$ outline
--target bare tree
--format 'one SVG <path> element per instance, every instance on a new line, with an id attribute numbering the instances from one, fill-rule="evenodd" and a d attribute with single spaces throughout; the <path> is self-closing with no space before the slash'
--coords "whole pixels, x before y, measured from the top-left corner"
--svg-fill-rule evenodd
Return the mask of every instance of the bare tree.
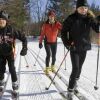
<path id="1" fill-rule="evenodd" d="M 37 29 L 36 32 L 40 33 L 41 25 L 41 23 L 44 17 L 43 16 L 45 15 L 43 9 L 43 1 L 41 0 L 32 0 L 31 3 L 30 7 L 31 11 L 31 16 L 33 20 L 34 23 L 36 23 L 37 28 L 35 27 Z M 45 10 L 45 7 L 44 8 Z M 37 26 L 37 24 L 38 24 L 38 25 Z"/>

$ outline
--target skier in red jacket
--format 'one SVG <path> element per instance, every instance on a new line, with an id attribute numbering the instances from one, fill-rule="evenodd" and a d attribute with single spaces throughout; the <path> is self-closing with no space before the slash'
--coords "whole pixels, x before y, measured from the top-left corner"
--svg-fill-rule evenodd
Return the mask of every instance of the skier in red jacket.
<path id="1" fill-rule="evenodd" d="M 40 37 L 39 40 L 39 48 L 41 49 L 43 47 L 42 42 L 43 38 L 44 40 L 44 44 L 47 56 L 46 57 L 46 67 L 45 72 L 48 76 L 50 70 L 53 71 L 55 71 L 55 64 L 56 58 L 57 44 L 57 36 L 59 32 L 59 29 L 60 31 L 62 27 L 61 23 L 55 20 L 56 16 L 54 11 L 49 11 L 48 16 L 48 17 L 47 21 L 43 24 Z M 52 54 L 52 62 L 51 67 L 49 67 L 50 57 L 50 51 Z"/>

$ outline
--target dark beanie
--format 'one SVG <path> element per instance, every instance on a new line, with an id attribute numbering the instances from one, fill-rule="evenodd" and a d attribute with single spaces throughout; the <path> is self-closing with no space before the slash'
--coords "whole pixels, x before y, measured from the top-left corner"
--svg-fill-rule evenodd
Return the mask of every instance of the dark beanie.
<path id="1" fill-rule="evenodd" d="M 10 19 L 9 18 L 9 15 L 3 11 L 0 11 L 0 18 L 2 18 L 6 20 Z"/>
<path id="2" fill-rule="evenodd" d="M 83 6 L 89 7 L 88 6 L 87 0 L 77 0 L 76 7 L 77 8 Z"/>

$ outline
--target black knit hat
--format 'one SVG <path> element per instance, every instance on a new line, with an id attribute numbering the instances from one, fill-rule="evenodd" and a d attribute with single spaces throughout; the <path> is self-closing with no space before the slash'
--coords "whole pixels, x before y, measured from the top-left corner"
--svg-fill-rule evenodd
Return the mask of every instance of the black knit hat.
<path id="1" fill-rule="evenodd" d="M 6 20 L 10 19 L 9 18 L 9 15 L 3 11 L 0 11 L 0 18 L 2 18 Z"/>
<path id="2" fill-rule="evenodd" d="M 83 6 L 89 7 L 88 6 L 87 0 L 77 0 L 76 7 L 77 8 Z"/>

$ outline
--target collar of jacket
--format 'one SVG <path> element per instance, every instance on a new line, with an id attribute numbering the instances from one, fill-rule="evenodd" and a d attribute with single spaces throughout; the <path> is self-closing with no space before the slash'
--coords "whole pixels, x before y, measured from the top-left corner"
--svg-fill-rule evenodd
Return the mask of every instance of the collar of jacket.
<path id="1" fill-rule="evenodd" d="M 49 22 L 49 18 L 46 22 L 46 24 L 51 24 Z M 57 20 L 56 22 L 56 19 L 54 24 L 56 24 Z"/>
<path id="2" fill-rule="evenodd" d="M 77 17 L 81 19 L 82 18 L 83 19 L 87 17 L 87 15 L 83 15 L 79 13 L 77 11 L 75 12 L 77 16 Z"/>
<path id="3" fill-rule="evenodd" d="M 1 28 L 0 29 L 0 34 L 4 35 L 6 33 L 7 29 L 7 25 L 5 27 Z"/>

